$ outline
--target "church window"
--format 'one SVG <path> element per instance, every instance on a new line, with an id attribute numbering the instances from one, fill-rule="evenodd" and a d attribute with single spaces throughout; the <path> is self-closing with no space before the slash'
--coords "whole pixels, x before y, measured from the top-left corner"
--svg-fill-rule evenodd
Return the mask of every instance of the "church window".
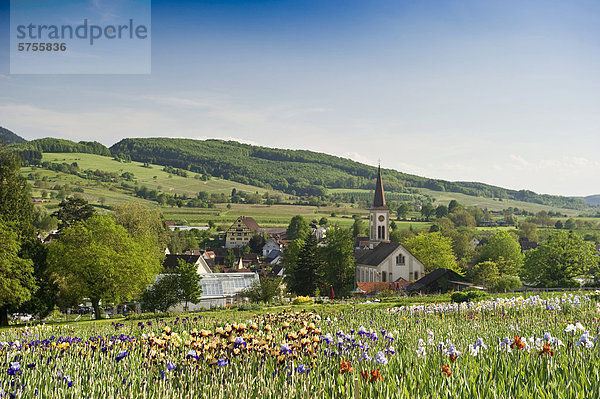
<path id="1" fill-rule="evenodd" d="M 386 282 L 386 276 L 387 278 L 386 273 L 385 271 L 383 272 L 382 273 L 382 281 L 385 282 Z"/>
<path id="2" fill-rule="evenodd" d="M 392 282 L 394 281 L 392 275 L 391 271 L 389 274 L 389 281 Z"/>
<path id="3" fill-rule="evenodd" d="M 405 256 L 401 254 L 400 254 L 396 256 L 396 264 L 399 265 L 405 265 Z"/>
<path id="4" fill-rule="evenodd" d="M 414 279 L 417 280 L 419 279 L 419 273 L 420 272 L 416 271 L 414 273 Z"/>

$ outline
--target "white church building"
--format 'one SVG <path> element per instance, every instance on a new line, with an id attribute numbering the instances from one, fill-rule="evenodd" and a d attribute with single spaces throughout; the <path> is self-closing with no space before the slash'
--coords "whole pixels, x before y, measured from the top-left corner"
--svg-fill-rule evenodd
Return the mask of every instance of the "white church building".
<path id="1" fill-rule="evenodd" d="M 415 281 L 424 276 L 424 265 L 405 248 L 401 244 L 389 242 L 389 208 L 386 204 L 380 168 L 379 167 L 373 204 L 370 210 L 369 223 L 369 249 L 361 252 L 356 259 L 356 282 L 382 282 Z"/>

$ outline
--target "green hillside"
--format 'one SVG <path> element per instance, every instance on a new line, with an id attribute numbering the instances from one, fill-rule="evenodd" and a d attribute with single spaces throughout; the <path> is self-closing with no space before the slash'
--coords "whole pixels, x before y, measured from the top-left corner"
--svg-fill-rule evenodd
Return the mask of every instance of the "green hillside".
<path id="1" fill-rule="evenodd" d="M 165 138 L 148 138 L 144 139 L 124 139 L 109 148 L 114 155 L 142 162 L 149 162 L 181 168 L 199 173 L 207 173 L 230 180 L 261 187 L 272 188 L 296 195 L 322 196 L 330 189 L 373 189 L 375 180 L 376 168 L 347 159 L 326 154 L 303 150 L 289 150 L 261 147 L 229 141 L 215 140 L 200 140 Z M 493 198 L 521 201 L 554 207 L 582 210 L 590 208 L 588 204 L 580 198 L 544 195 L 525 190 L 517 191 L 475 182 L 452 182 L 441 180 L 429 179 L 384 168 L 383 173 L 387 192 L 414 194 L 419 193 L 419 189 L 426 189 L 441 193 L 447 192 L 458 193 L 476 197 Z"/>
<path id="2" fill-rule="evenodd" d="M 27 141 L 26 140 L 7 129 L 0 126 L 0 143 L 3 143 L 7 145 L 10 144 L 17 144 L 24 143 Z"/>
<path id="3" fill-rule="evenodd" d="M 600 195 L 591 195 L 583 198 L 589 204 L 593 206 L 600 206 Z"/>

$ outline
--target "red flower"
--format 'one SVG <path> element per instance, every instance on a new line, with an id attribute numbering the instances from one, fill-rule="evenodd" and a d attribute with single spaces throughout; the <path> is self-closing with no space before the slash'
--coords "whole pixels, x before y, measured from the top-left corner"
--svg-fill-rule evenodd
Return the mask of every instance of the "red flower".
<path id="1" fill-rule="evenodd" d="M 554 354 L 554 351 L 553 351 L 548 343 L 545 343 L 542 350 L 538 352 L 538 355 L 541 355 L 545 353 L 550 355 L 551 356 L 555 355 Z"/>
<path id="2" fill-rule="evenodd" d="M 441 373 L 446 375 L 448 378 L 452 373 L 452 372 L 447 364 L 442 366 L 442 371 Z"/>
<path id="3" fill-rule="evenodd" d="M 349 373 L 353 373 L 353 369 L 351 365 L 350 361 L 340 361 L 340 373 L 342 374 Z"/>

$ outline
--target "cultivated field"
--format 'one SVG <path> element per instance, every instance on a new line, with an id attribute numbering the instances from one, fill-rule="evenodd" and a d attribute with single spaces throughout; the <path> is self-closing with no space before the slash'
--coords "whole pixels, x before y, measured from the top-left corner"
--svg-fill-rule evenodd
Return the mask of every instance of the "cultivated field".
<path id="1" fill-rule="evenodd" d="M 246 312 L 198 313 L 175 319 L 156 319 L 108 324 L 89 323 L 0 330 L 0 350 L 3 356 L 5 372 L 0 384 L 3 393 L 12 397 L 32 397 L 103 398 L 107 397 L 190 398 L 316 398 L 431 398 L 597 398 L 600 392 L 600 349 L 596 343 L 598 336 L 598 304 L 588 296 L 566 294 L 555 297 L 515 297 L 458 305 L 449 303 L 411 306 L 335 305 L 286 309 L 252 315 Z"/>

